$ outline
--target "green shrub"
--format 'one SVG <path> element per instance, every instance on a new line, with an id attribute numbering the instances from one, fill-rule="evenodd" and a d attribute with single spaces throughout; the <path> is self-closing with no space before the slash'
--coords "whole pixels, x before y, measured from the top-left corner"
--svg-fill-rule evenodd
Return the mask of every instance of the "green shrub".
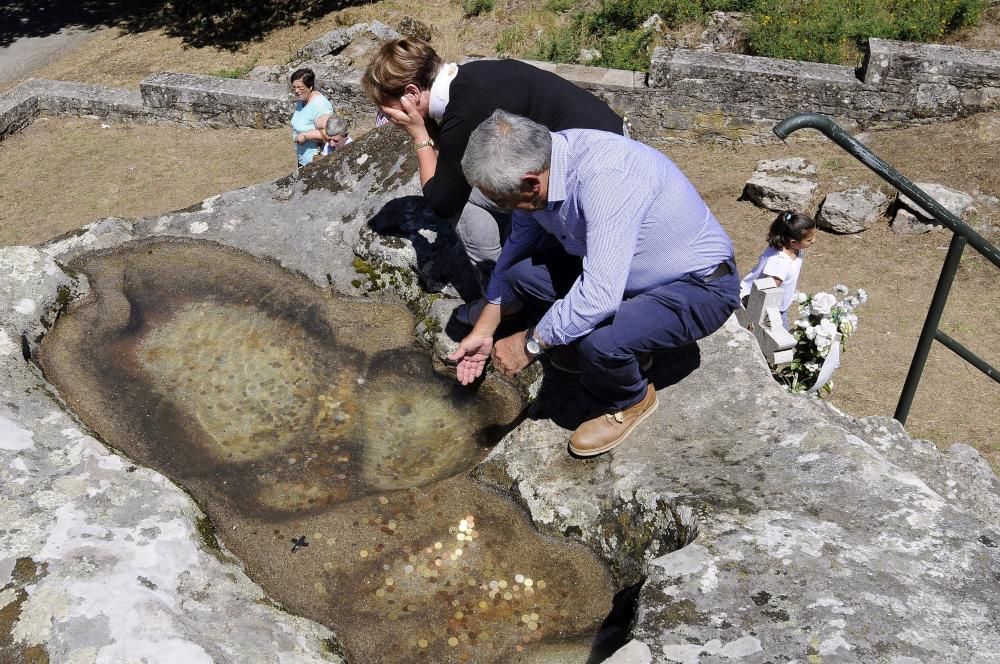
<path id="1" fill-rule="evenodd" d="M 463 0 L 463 9 L 466 17 L 478 16 L 482 14 L 491 12 L 494 8 L 494 0 Z"/>
<path id="2" fill-rule="evenodd" d="M 982 13 L 985 0 L 820 0 L 756 0 L 750 32 L 750 46 L 754 54 L 771 57 L 843 64 L 857 64 L 864 42 L 871 37 L 923 42 L 934 41 L 962 26 L 974 24 Z"/>
<path id="3" fill-rule="evenodd" d="M 495 48 L 497 55 L 504 57 L 518 57 L 525 54 L 528 35 L 524 29 L 519 25 L 515 25 L 502 31 L 498 37 L 498 41 Z"/>
<path id="4" fill-rule="evenodd" d="M 572 25 L 547 30 L 538 41 L 534 49 L 529 52 L 528 56 L 533 59 L 562 63 L 573 63 L 577 61 L 582 44 L 578 25 L 575 21 Z"/>
<path id="5" fill-rule="evenodd" d="M 562 13 L 568 11 L 576 6 L 576 0 L 548 0 L 545 5 L 545 8 L 550 11 L 557 13 Z"/>
<path id="6" fill-rule="evenodd" d="M 633 30 L 612 35 L 601 40 L 598 47 L 601 52 L 601 57 L 597 64 L 608 68 L 638 71 L 643 71 L 647 69 L 650 61 L 653 42 L 653 36 L 651 32 L 646 30 Z"/>

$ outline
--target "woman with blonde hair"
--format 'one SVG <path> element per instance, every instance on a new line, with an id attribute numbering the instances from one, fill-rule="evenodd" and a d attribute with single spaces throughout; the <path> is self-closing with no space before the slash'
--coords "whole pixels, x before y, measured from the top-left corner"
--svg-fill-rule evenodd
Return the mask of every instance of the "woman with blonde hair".
<path id="1" fill-rule="evenodd" d="M 595 129 L 624 134 L 623 120 L 599 98 L 556 75 L 515 60 L 481 60 L 463 64 L 445 63 L 426 41 L 407 37 L 385 41 L 365 72 L 361 82 L 363 90 L 389 120 L 410 134 L 418 162 L 423 193 L 431 209 L 441 218 L 451 218 L 484 289 L 510 224 L 510 215 L 469 185 L 462 171 L 461 160 L 472 131 L 498 109 L 529 118 L 553 131 L 575 128 Z M 457 314 L 462 322 L 475 321 L 480 303 Z"/>

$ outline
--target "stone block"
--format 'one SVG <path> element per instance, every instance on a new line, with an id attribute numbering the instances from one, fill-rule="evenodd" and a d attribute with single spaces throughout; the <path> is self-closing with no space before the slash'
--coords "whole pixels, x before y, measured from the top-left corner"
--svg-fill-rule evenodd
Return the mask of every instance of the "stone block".
<path id="1" fill-rule="evenodd" d="M 752 202 L 760 207 L 775 211 L 793 210 L 806 212 L 810 210 L 814 198 L 818 189 L 818 184 L 813 178 L 816 170 L 815 166 L 801 158 L 791 158 L 778 160 L 763 160 L 759 162 L 753 176 L 746 182 L 741 198 Z"/>
<path id="2" fill-rule="evenodd" d="M 926 223 L 909 211 L 905 209 L 898 209 L 891 225 L 891 230 L 895 233 L 901 235 L 919 235 L 934 230 L 946 230 L 945 226 L 938 224 Z"/>
<path id="3" fill-rule="evenodd" d="M 924 83 L 917 86 L 914 107 L 914 114 L 918 117 L 935 117 L 953 115 L 960 112 L 963 99 L 963 95 L 956 86 L 945 83 Z"/>
<path id="4" fill-rule="evenodd" d="M 651 60 L 647 78 L 648 84 L 651 88 L 660 88 L 669 87 L 671 80 L 671 66 L 673 49 L 662 47 L 657 47 L 654 50 Z"/>
<path id="5" fill-rule="evenodd" d="M 150 116 L 161 117 L 158 110 L 146 107 L 138 91 L 121 88 L 110 88 L 74 82 L 60 81 L 38 81 L 44 87 L 37 92 L 41 111 L 56 115 L 91 116 L 121 121 L 145 119 Z"/>
<path id="6" fill-rule="evenodd" d="M 970 216 L 976 210 L 973 206 L 974 200 L 971 195 L 936 183 L 926 183 L 916 182 L 915 185 L 957 218 L 964 219 Z M 933 216 L 904 194 L 900 193 L 897 198 L 897 206 L 912 214 L 918 222 L 935 226 L 940 226 Z"/>
<path id="7" fill-rule="evenodd" d="M 880 191 L 866 186 L 861 186 L 838 192 L 832 192 L 825 197 L 816 218 L 818 227 L 824 230 L 844 234 L 856 233 L 869 229 L 886 211 L 890 202 L 890 198 Z"/>
<path id="8" fill-rule="evenodd" d="M 188 74 L 165 72 L 150 75 L 139 84 L 143 103 L 151 109 L 170 109 L 188 113 L 209 126 L 232 126 L 258 128 L 269 128 L 286 126 L 292 110 L 292 102 L 285 85 L 273 83 Z"/>
<path id="9" fill-rule="evenodd" d="M 927 83 L 936 84 L 950 84 L 961 89 L 1000 85 L 1000 52 L 992 50 L 978 50 L 938 44 L 922 44 L 872 38 L 868 40 L 863 68 L 863 80 L 867 86 L 880 87 L 901 85 L 911 87 Z"/>
<path id="10" fill-rule="evenodd" d="M 378 21 L 374 21 L 370 23 L 359 23 L 346 28 L 336 29 L 326 33 L 317 39 L 303 47 L 298 53 L 301 58 L 312 59 L 319 59 L 325 56 L 336 53 L 352 42 L 360 35 L 370 33 L 380 41 L 401 37 L 402 35 L 387 25 Z"/>
<path id="11" fill-rule="evenodd" d="M 553 73 L 585 89 L 597 88 L 613 90 L 631 90 L 645 88 L 645 74 L 637 72 L 579 65 L 550 63 L 538 61 L 525 60 L 524 62 L 536 67 Z"/>
<path id="12" fill-rule="evenodd" d="M 22 84 L 0 95 L 0 141 L 18 133 L 33 122 L 40 111 L 37 97 L 33 88 L 29 85 Z"/>

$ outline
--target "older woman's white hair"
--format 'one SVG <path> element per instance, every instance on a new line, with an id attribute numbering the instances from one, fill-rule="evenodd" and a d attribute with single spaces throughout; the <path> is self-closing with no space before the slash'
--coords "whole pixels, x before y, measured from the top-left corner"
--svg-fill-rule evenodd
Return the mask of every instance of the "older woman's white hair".
<path id="1" fill-rule="evenodd" d="M 515 196 L 519 193 L 523 177 L 528 173 L 539 174 L 550 166 L 552 138 L 547 128 L 524 117 L 497 110 L 471 133 L 462 162 L 462 169 L 469 184 L 482 190 L 506 196 Z"/>

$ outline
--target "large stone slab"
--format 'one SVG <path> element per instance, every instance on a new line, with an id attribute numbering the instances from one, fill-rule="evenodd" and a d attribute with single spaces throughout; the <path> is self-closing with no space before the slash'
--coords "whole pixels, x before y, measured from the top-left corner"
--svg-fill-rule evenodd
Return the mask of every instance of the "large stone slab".
<path id="1" fill-rule="evenodd" d="M 917 203 L 905 195 L 901 193 L 897 196 L 896 207 L 896 213 L 893 220 L 892 229 L 895 233 L 905 235 L 915 235 L 924 233 L 934 230 L 947 230 L 947 227 L 940 223 Z M 913 183 L 949 212 L 959 219 L 967 220 L 971 212 L 975 210 L 973 206 L 974 200 L 972 196 L 968 194 L 937 183 Z"/>
<path id="2" fill-rule="evenodd" d="M 66 275 L 51 257 L 33 248 L 0 248 L 0 603 L 0 662 L 47 661 L 59 662 L 144 661 L 195 663 L 267 661 L 323 662 L 342 661 L 330 652 L 328 629 L 280 611 L 243 572 L 238 561 L 220 549 L 200 510 L 186 494 L 157 473 L 133 465 L 101 444 L 68 412 L 34 366 L 22 356 L 35 346 L 37 326 L 60 308 L 70 290 L 87 288 Z"/>
<path id="3" fill-rule="evenodd" d="M 541 526 L 554 533 L 577 533 L 610 556 L 627 542 L 611 541 L 595 523 L 612 505 L 637 504 L 648 518 L 654 504 L 674 515 L 671 539 L 685 547 L 648 556 L 634 637 L 649 646 L 654 662 L 799 661 L 882 662 L 990 662 L 1000 650 L 1000 619 L 991 606 L 1000 587 L 1000 533 L 995 515 L 1000 514 L 1000 484 L 984 460 L 972 449 L 959 444 L 942 454 L 928 441 L 913 440 L 890 418 L 851 419 L 816 398 L 787 394 L 769 378 L 750 334 L 732 322 L 701 343 L 686 377 L 661 377 L 660 408 L 622 447 L 588 462 L 569 459 L 565 452 L 576 387 L 551 384 L 555 399 L 544 404 L 494 451 L 481 472 L 498 486 L 519 496 Z"/>
<path id="4" fill-rule="evenodd" d="M 519 499 L 540 530 L 580 540 L 601 554 L 622 582 L 642 580 L 631 644 L 618 660 L 658 662 L 787 661 L 987 662 L 1000 648 L 1000 621 L 993 607 L 1000 588 L 1000 482 L 975 451 L 959 444 L 941 453 L 931 443 L 912 439 L 892 419 L 847 417 L 819 400 L 788 394 L 772 381 L 750 334 L 731 323 L 702 343 L 657 357 L 653 374 L 662 406 L 622 447 L 586 462 L 567 455 L 566 438 L 584 413 L 578 384 L 537 364 L 527 375 L 537 404 L 476 472 L 477 478 Z M 452 296 L 460 289 L 454 239 L 449 224 L 430 215 L 420 198 L 415 159 L 403 132 L 385 127 L 288 178 L 224 194 L 182 211 L 141 220 L 105 220 L 36 251 L 22 248 L 0 252 L 0 331 L 0 617 L 0 659 L 47 652 L 53 661 L 110 660 L 177 652 L 175 661 L 337 661 L 324 644 L 330 631 L 278 611 L 198 523 L 200 513 L 185 495 L 159 475 L 127 463 L 90 437 L 26 358 L 65 299 L 88 286 L 62 272 L 56 262 L 94 246 L 112 246 L 133 237 L 178 236 L 215 240 L 272 259 L 320 284 L 354 295 L 400 295 L 417 311 L 429 339 L 448 332 L 437 328 L 449 308 L 426 291 Z"/>

